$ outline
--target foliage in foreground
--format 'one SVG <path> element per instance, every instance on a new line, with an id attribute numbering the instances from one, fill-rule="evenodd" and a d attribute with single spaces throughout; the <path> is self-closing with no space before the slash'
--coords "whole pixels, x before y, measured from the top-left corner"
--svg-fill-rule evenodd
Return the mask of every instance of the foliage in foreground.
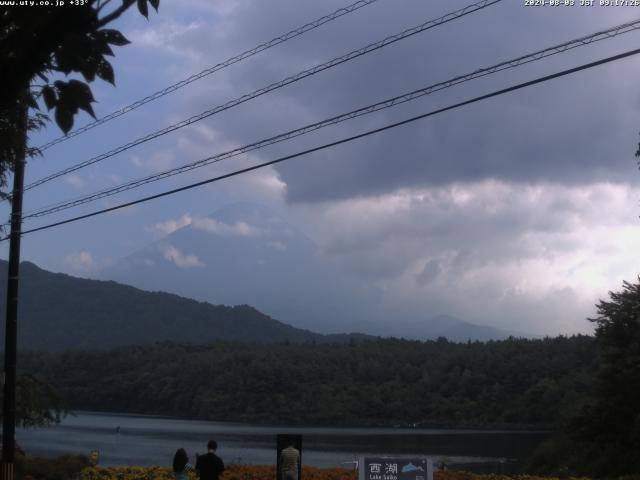
<path id="1" fill-rule="evenodd" d="M 39 427 L 51 424 L 59 423 L 68 412 L 67 404 L 49 383 L 43 379 L 40 375 L 22 374 L 17 376 L 16 383 L 16 425 L 24 428 L 33 427 Z M 4 399 L 4 391 L 0 388 L 0 422 L 2 417 L 2 406 Z"/>
<path id="2" fill-rule="evenodd" d="M 79 480 L 173 480 L 173 474 L 169 468 L 159 467 L 127 467 L 97 468 L 93 467 L 82 470 Z M 276 476 L 275 466 L 267 465 L 247 466 L 243 465 L 230 465 L 221 479 L 226 480 L 273 480 Z M 481 475 L 466 472 L 448 471 L 436 471 L 434 475 L 434 480 L 557 480 L 553 477 L 541 477 L 525 475 L 515 476 L 497 475 L 493 474 Z M 357 471 L 338 468 L 323 469 L 314 467 L 304 467 L 302 475 L 303 480 L 357 480 Z M 562 480 L 588 480 L 585 478 L 566 478 Z M 196 480 L 197 476 L 193 474 L 190 479 Z"/>
<path id="3" fill-rule="evenodd" d="M 563 432 L 539 448 L 532 460 L 532 465 L 538 465 L 542 470 L 576 472 L 603 477 L 619 477 L 625 475 L 640 475 L 640 277 L 636 284 L 624 282 L 622 291 L 610 292 L 610 300 L 598 302 L 597 309 L 598 316 L 590 321 L 596 323 L 596 343 L 600 357 L 599 368 L 596 374 L 592 401 L 584 406 L 567 422 Z"/>
<path id="4" fill-rule="evenodd" d="M 49 480 L 69 480 L 78 478 L 81 471 L 90 465 L 89 461 L 85 456 L 67 455 L 51 459 L 43 458 L 18 456 L 16 460 L 16 475 L 18 479 Z"/>
<path id="5" fill-rule="evenodd" d="M 136 466 L 120 467 L 109 467 L 105 468 L 88 466 L 88 458 L 80 456 L 64 456 L 53 459 L 29 458 L 18 464 L 18 478 L 29 478 L 36 480 L 174 480 L 173 472 L 167 467 L 140 467 Z M 238 465 L 232 464 L 227 466 L 227 471 L 222 475 L 222 480 L 274 480 L 276 471 L 274 465 Z M 518 475 L 513 476 L 493 474 L 475 474 L 467 472 L 450 470 L 434 472 L 434 480 L 559 480 L 559 478 L 550 476 Z M 321 468 L 307 466 L 303 468 L 303 480 L 357 480 L 357 471 L 343 468 Z M 562 480 L 590 480 L 585 477 L 573 477 L 561 476 Z M 633 477 L 624 477 L 624 480 L 640 480 L 639 476 Z M 197 480 L 197 474 L 191 473 L 190 480 Z"/>
<path id="6" fill-rule="evenodd" d="M 113 84 L 115 80 L 113 68 L 106 57 L 114 55 L 112 47 L 125 45 L 130 42 L 117 30 L 106 28 L 136 3 L 141 15 L 148 17 L 150 5 L 153 9 L 158 10 L 160 0 L 124 0 L 108 5 L 110 1 L 84 0 L 75 8 L 60 8 L 53 2 L 39 2 L 36 15 L 31 8 L 8 7 L 0 10 L 0 70 L 11 75 L 3 75 L 0 93 L 0 189 L 6 185 L 6 176 L 14 167 L 16 159 L 22 159 L 24 152 L 30 157 L 39 152 L 37 148 L 26 148 L 26 138 L 29 131 L 37 130 L 45 125 L 48 116 L 39 111 L 42 106 L 55 113 L 55 121 L 65 134 L 71 130 L 75 116 L 81 109 L 95 118 L 92 106 L 95 100 L 87 82 L 93 82 L 96 77 Z M 62 78 L 73 74 L 81 74 L 86 82 L 75 78 L 67 80 Z M 35 116 L 27 115 L 28 110 L 35 112 Z M 0 197 L 6 197 L 5 192 L 0 192 Z"/>
<path id="7" fill-rule="evenodd" d="M 91 467 L 83 470 L 78 480 L 173 480 L 174 476 L 170 468 L 162 467 L 111 467 L 107 468 Z M 261 465 L 249 466 L 248 465 L 227 465 L 227 469 L 223 475 L 221 480 L 273 480 L 276 476 L 276 469 L 274 465 Z M 303 480 L 356 480 L 357 476 L 356 471 L 339 468 L 320 469 L 316 467 L 306 466 L 303 470 Z M 197 473 L 190 473 L 190 480 L 198 479 Z"/>

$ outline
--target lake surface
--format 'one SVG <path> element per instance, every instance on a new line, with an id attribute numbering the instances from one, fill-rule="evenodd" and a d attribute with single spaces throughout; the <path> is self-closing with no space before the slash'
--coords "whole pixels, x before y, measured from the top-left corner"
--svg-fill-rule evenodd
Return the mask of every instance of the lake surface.
<path id="1" fill-rule="evenodd" d="M 180 447 L 185 448 L 193 461 L 195 453 L 206 453 L 206 441 L 213 437 L 219 444 L 218 454 L 228 463 L 259 464 L 275 464 L 276 435 L 280 433 L 294 433 L 303 435 L 302 464 L 323 467 L 338 466 L 360 455 L 395 455 L 430 456 L 436 464 L 467 464 L 473 469 L 501 470 L 526 457 L 549 434 L 538 432 L 380 428 L 349 428 L 272 426 L 98 413 L 82 412 L 64 419 L 60 425 L 37 429 L 18 429 L 16 435 L 18 444 L 31 455 L 50 456 L 66 454 L 87 454 L 95 448 L 100 452 L 100 466 L 131 465 L 170 465 L 175 450 Z"/>

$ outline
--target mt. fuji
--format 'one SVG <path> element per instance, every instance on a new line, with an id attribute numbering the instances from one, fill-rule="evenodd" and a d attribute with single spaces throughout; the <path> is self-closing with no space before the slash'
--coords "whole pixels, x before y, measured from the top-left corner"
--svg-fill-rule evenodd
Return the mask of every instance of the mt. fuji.
<path id="1" fill-rule="evenodd" d="M 368 296 L 343 275 L 332 263 L 322 256 L 315 244 L 306 236 L 268 208 L 257 204 L 240 203 L 225 207 L 206 217 L 190 217 L 187 225 L 102 271 L 99 277 L 121 282 L 148 290 L 162 290 L 212 303 L 229 305 L 248 304 L 275 318 L 293 325 L 303 326 L 326 332 L 344 330 L 347 325 L 353 326 L 363 319 L 363 312 L 356 306 Z"/>
<path id="2" fill-rule="evenodd" d="M 376 335 L 423 339 L 445 336 L 454 341 L 501 339 L 510 334 L 493 328 L 468 323 L 448 315 L 434 315 L 428 312 L 418 318 L 402 318 L 381 306 L 381 292 L 375 287 L 362 285 L 323 254 L 310 238 L 265 206 L 248 203 L 237 203 L 223 208 L 206 217 L 184 216 L 182 226 L 158 241 L 132 254 L 100 272 L 99 278 L 113 280 L 147 290 L 169 292 L 213 304 L 250 305 L 276 319 L 296 327 L 323 333 L 340 333 L 359 332 Z"/>

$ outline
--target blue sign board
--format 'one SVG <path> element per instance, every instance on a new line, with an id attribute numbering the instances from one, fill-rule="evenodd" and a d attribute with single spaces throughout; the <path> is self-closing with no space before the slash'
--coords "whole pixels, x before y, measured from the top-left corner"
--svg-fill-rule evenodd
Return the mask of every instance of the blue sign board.
<path id="1" fill-rule="evenodd" d="M 361 457 L 358 465 L 359 475 L 359 480 L 433 480 L 433 470 L 431 460 L 426 458 L 398 457 Z"/>

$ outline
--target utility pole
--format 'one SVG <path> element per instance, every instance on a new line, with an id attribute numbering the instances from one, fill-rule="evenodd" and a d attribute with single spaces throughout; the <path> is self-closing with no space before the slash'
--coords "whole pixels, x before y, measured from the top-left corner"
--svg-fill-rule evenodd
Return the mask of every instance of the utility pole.
<path id="1" fill-rule="evenodd" d="M 26 160 L 27 126 L 28 107 L 22 95 L 16 106 L 16 134 L 20 136 L 18 146 L 15 151 L 13 183 L 11 223 L 6 308 L 4 374 L 3 419 L 2 438 L 2 480 L 14 480 L 15 440 L 16 412 L 16 368 L 17 346 L 17 327 L 20 250 L 24 177 L 24 171 Z"/>

